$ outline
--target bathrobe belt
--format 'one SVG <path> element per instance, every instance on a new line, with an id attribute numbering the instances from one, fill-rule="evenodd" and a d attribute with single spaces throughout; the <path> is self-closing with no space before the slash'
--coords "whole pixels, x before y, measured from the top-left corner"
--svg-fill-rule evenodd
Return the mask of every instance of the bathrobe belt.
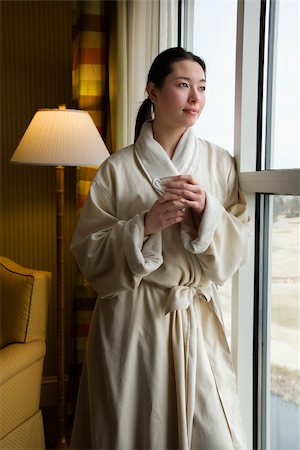
<path id="1" fill-rule="evenodd" d="M 165 308 L 165 315 L 172 314 L 171 323 L 172 342 L 177 394 L 178 424 L 179 443 L 181 448 L 187 450 L 191 448 L 192 438 L 193 421 L 195 408 L 195 393 L 196 381 L 197 359 L 197 345 L 198 323 L 195 312 L 194 305 L 194 301 L 198 299 L 205 302 L 209 301 L 199 287 L 187 286 L 175 286 L 170 289 Z"/>

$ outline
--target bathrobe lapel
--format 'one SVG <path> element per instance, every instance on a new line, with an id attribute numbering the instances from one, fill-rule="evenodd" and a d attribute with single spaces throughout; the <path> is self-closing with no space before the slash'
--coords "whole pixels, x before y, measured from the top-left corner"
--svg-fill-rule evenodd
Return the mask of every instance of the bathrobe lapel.
<path id="1" fill-rule="evenodd" d="M 172 160 L 169 157 L 160 144 L 153 138 L 152 125 L 152 121 L 146 121 L 143 126 L 139 137 L 135 145 L 135 153 L 147 177 L 154 188 L 160 193 L 163 191 L 159 179 L 166 177 L 175 176 L 179 174 L 188 174 L 193 175 L 198 164 L 200 156 L 199 149 L 197 149 L 197 140 L 191 128 L 187 129 L 180 140 L 177 146 L 174 154 Z"/>

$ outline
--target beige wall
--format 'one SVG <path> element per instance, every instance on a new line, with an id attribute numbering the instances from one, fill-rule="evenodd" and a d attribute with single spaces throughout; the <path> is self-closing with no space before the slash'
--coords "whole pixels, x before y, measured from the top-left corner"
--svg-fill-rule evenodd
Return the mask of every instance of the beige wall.
<path id="1" fill-rule="evenodd" d="M 47 351 L 44 369 L 44 384 L 55 388 L 56 362 L 56 306 L 55 283 L 56 246 L 55 239 L 55 168 L 49 167 L 12 166 L 9 161 L 20 139 L 36 110 L 40 108 L 55 107 L 63 103 L 72 108 L 71 64 L 72 60 L 72 1 L 1 1 L 1 147 L 1 207 L 0 230 L 0 254 L 9 257 L 24 266 L 52 271 L 53 277 L 53 285 L 51 302 L 49 308 Z M 66 256 L 65 273 L 67 321 L 67 352 L 69 356 L 72 301 L 75 267 L 74 261 L 69 251 L 69 244 L 76 217 L 75 204 L 75 168 L 66 168 L 66 213 L 65 222 Z"/>

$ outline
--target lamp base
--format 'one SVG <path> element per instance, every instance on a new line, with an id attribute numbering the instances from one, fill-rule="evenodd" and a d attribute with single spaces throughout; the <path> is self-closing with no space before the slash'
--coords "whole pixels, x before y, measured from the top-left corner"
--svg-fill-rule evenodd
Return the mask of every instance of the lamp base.
<path id="1" fill-rule="evenodd" d="M 68 442 L 66 440 L 64 436 L 60 437 L 62 438 L 59 437 L 55 445 L 55 448 L 58 449 L 68 449 L 69 445 L 68 447 Z"/>

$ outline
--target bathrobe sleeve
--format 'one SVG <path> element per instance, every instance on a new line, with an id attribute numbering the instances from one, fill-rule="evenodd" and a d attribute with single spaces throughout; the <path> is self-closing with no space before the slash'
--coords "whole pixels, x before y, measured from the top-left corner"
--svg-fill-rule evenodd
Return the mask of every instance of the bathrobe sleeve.
<path id="1" fill-rule="evenodd" d="M 239 188 L 238 176 L 235 169 L 234 160 L 232 159 L 227 178 L 227 190 L 224 202 L 220 201 L 217 197 L 206 190 L 206 206 L 202 216 L 198 231 L 195 230 L 191 216 L 181 225 L 181 235 L 184 247 L 190 252 L 196 254 L 202 269 L 208 278 L 217 284 L 222 284 L 234 274 L 245 262 L 247 258 L 251 236 L 251 227 L 245 200 Z"/>
<path id="2" fill-rule="evenodd" d="M 71 249 L 82 272 L 101 297 L 113 297 L 122 291 L 135 288 L 140 282 L 142 278 L 157 269 L 163 263 L 162 252 L 161 232 L 146 239 L 144 237 L 144 213 L 138 214 L 128 220 L 119 220 L 114 213 L 115 206 L 113 196 L 109 194 L 94 180 L 91 185 L 89 195 L 86 201 L 75 229 L 71 245 Z"/>

